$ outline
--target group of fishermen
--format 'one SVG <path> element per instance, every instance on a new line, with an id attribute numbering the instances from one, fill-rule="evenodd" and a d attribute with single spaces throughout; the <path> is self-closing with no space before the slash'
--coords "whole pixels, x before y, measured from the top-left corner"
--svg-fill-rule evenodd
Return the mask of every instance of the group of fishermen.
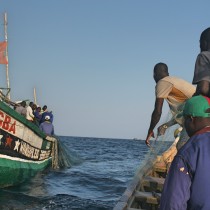
<path id="1" fill-rule="evenodd" d="M 53 116 L 52 111 L 48 111 L 47 109 L 47 105 L 44 105 L 41 109 L 41 107 L 32 102 L 31 101 L 27 107 L 26 101 L 22 101 L 19 105 L 15 107 L 16 112 L 26 117 L 27 120 L 33 123 L 39 127 L 40 129 L 41 130 L 48 135 L 54 135 Z"/>
<path id="2" fill-rule="evenodd" d="M 154 66 L 154 79 L 156 83 L 156 97 L 155 106 L 152 114 L 147 136 L 145 142 L 147 146 L 150 146 L 150 138 L 154 136 L 154 129 L 161 117 L 164 98 L 168 103 L 173 116 L 171 120 L 158 127 L 158 135 L 163 135 L 167 128 L 175 124 L 179 124 L 183 128 L 180 134 L 180 138 L 177 144 L 177 152 L 170 166 L 164 185 L 160 202 L 160 210 L 210 210 L 210 201 L 209 197 L 210 191 L 210 121 L 210 28 L 206 28 L 201 34 L 200 39 L 200 52 L 197 56 L 192 84 L 188 83 L 188 82 L 176 77 L 169 76 L 167 64 L 163 63 L 159 63 Z"/>

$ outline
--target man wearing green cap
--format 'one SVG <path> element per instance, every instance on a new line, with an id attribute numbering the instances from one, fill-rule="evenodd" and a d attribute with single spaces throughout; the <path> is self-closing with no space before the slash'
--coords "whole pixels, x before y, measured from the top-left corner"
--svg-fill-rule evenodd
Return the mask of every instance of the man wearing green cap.
<path id="1" fill-rule="evenodd" d="M 185 127 L 188 134 L 190 138 L 187 142 L 177 153 L 172 163 L 165 181 L 161 197 L 160 206 L 160 210 L 198 210 L 210 210 L 210 201 L 209 197 L 210 193 L 210 128 L 210 98 L 201 95 L 193 97 L 186 102 L 183 113 L 185 121 Z"/>

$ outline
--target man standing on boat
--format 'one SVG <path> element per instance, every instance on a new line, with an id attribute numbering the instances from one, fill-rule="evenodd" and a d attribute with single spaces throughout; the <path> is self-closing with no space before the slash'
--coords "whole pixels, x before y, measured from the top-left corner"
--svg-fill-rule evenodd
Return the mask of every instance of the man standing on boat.
<path id="1" fill-rule="evenodd" d="M 147 137 L 145 142 L 147 146 L 151 146 L 150 145 L 149 141 L 151 137 L 154 137 L 154 129 L 161 117 L 164 100 L 164 99 L 168 102 L 173 118 L 169 122 L 165 123 L 158 128 L 159 133 L 164 134 L 165 130 L 169 127 L 177 123 L 181 125 L 182 126 L 183 124 L 182 111 L 186 100 L 192 97 L 192 96 L 195 92 L 195 88 L 193 85 L 186 81 L 182 79 L 173 76 L 169 76 L 168 69 L 167 65 L 164 63 L 159 63 L 155 65 L 154 70 L 153 76 L 156 83 L 155 93 L 156 95 L 155 105 L 154 109 L 152 113 L 150 125 L 148 131 Z"/>
<path id="2" fill-rule="evenodd" d="M 33 122 L 34 118 L 33 109 L 32 108 L 34 103 L 32 101 L 31 103 L 30 101 L 29 106 L 27 106 L 26 111 L 26 119 L 32 122 Z"/>
<path id="3" fill-rule="evenodd" d="M 50 116 L 50 122 L 53 123 L 53 117 L 54 119 L 52 111 L 48 111 L 47 106 L 48 105 L 44 105 L 42 109 L 41 115 L 40 124 L 45 121 L 45 116 Z"/>
<path id="4" fill-rule="evenodd" d="M 24 115 L 22 116 L 26 117 L 26 111 L 27 113 L 26 106 L 26 101 L 22 101 L 20 104 L 15 110 L 17 112 L 21 115 Z"/>
<path id="5" fill-rule="evenodd" d="M 200 51 L 201 51 L 196 60 L 194 73 L 193 84 L 196 84 L 197 86 L 195 95 L 199 95 L 199 94 L 210 97 L 210 28 L 206 28 L 201 34 L 200 39 Z"/>
<path id="6" fill-rule="evenodd" d="M 41 123 L 39 127 L 41 131 L 42 130 L 45 134 L 52 136 L 50 135 L 54 135 L 54 127 L 52 123 L 50 121 L 50 116 L 46 115 L 48 116 L 45 116 L 45 121 Z"/>
<path id="7" fill-rule="evenodd" d="M 185 127 L 188 134 L 190 138 L 187 142 L 177 153 L 170 167 L 169 173 L 168 173 L 166 178 L 161 196 L 160 205 L 160 210 L 199 210 L 210 210 L 210 201 L 209 197 L 210 191 L 210 132 L 210 98 L 200 95 L 198 96 L 194 96 L 186 102 L 183 113 L 185 121 Z"/>

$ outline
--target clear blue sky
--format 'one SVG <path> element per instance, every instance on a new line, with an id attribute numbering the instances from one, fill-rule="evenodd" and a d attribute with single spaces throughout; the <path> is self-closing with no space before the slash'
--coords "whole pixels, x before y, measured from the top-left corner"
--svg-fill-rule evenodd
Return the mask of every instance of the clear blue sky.
<path id="1" fill-rule="evenodd" d="M 195 60 L 199 50 L 199 41 L 200 33 L 210 25 L 209 1 L 196 2 L 188 1 L 159 1 L 137 0 L 29 0 L 0 0 L 1 29 L 0 34 L 0 39 L 3 40 L 3 12 L 7 12 L 8 16 L 9 72 L 11 91 L 11 100 L 17 100 L 26 99 L 33 100 L 33 88 L 36 87 L 38 104 L 42 106 L 46 104 L 53 111 L 55 118 L 54 122 L 56 134 L 71 136 L 122 138 L 138 138 L 145 139 L 154 105 L 154 91 L 155 83 L 153 79 L 153 66 L 159 62 L 164 62 L 169 66 L 170 75 L 181 77 L 190 82 L 192 81 Z M 6 86 L 4 65 L 0 65 L 0 86 Z M 165 101 L 164 109 L 167 113 L 168 107 Z"/>

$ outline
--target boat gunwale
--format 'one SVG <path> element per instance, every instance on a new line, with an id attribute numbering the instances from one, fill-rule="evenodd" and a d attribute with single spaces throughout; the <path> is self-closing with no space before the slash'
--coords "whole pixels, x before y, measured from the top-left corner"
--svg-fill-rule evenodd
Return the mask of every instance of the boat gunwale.
<path id="1" fill-rule="evenodd" d="M 125 191 L 118 202 L 117 203 L 113 210 L 124 210 L 126 209 L 132 204 L 134 197 L 133 195 L 135 194 L 136 190 L 140 188 L 141 184 L 141 183 L 143 180 L 142 178 L 151 172 L 155 163 L 158 160 L 148 159 L 144 164 L 144 165 L 140 167 L 140 168 L 137 172 L 134 177 L 128 185 Z"/>
<path id="2" fill-rule="evenodd" d="M 20 122 L 26 126 L 30 129 L 40 137 L 44 139 L 46 139 L 46 137 L 47 135 L 40 130 L 39 127 L 34 124 L 26 119 L 26 118 L 18 113 L 14 110 L 8 105 L 6 104 L 2 101 L 0 101 L 0 110 L 4 111 L 6 114 L 12 117 Z"/>

